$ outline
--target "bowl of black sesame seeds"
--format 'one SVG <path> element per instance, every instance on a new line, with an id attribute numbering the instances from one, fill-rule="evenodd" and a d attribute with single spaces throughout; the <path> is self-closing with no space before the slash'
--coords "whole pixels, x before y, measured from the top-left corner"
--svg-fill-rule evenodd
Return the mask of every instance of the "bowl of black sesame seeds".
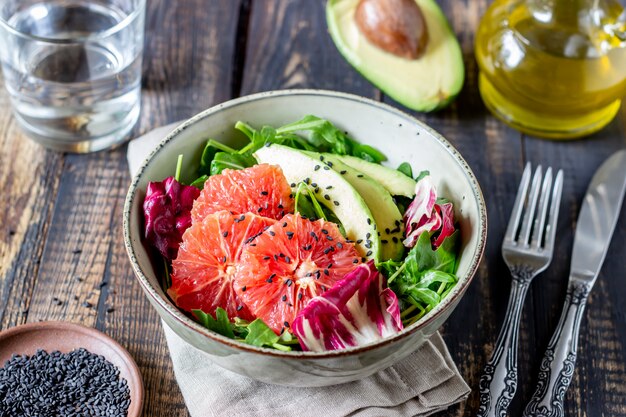
<path id="1" fill-rule="evenodd" d="M 132 357 L 122 346 L 106 335 L 92 328 L 65 322 L 38 322 L 14 327 L 0 332 L 0 417 L 46 417 L 50 416 L 77 417 L 135 417 L 141 415 L 144 391 L 140 372 Z"/>

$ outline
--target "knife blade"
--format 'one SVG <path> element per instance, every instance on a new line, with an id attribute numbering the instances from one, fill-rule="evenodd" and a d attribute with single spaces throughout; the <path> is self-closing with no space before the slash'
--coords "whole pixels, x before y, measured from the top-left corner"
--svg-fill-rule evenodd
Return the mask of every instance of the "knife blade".
<path id="1" fill-rule="evenodd" d="M 606 255 L 620 212 L 626 189 L 626 149 L 616 153 L 606 160 L 594 175 L 583 201 L 576 227 L 568 287 L 565 303 L 558 325 L 551 339 L 541 364 L 536 391 L 524 412 L 524 417 L 564 417 L 564 398 L 574 372 L 580 324 L 588 296 L 597 278 Z"/>

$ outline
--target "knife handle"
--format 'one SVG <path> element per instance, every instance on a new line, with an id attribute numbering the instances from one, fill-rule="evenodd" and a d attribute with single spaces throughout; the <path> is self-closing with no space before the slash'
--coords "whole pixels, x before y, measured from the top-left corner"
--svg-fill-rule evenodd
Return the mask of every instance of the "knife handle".
<path id="1" fill-rule="evenodd" d="M 587 283 L 575 282 L 569 283 L 563 311 L 557 327 L 549 343 L 540 367 L 536 391 L 527 405 L 523 414 L 524 417 L 564 417 L 564 398 L 574 373 L 576 359 L 580 325 L 587 299 L 591 288 Z"/>
<path id="2" fill-rule="evenodd" d="M 520 319 L 524 302 L 532 277 L 521 278 L 514 275 L 505 318 L 498 337 L 491 357 L 487 363 L 479 382 L 480 398 L 480 405 L 476 417 L 505 417 L 510 403 L 515 393 L 517 386 L 517 357 L 518 339 Z"/>

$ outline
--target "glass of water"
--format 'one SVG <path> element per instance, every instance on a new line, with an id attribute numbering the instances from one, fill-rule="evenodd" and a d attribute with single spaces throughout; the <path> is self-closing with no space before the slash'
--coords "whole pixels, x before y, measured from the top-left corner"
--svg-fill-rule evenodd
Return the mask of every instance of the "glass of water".
<path id="1" fill-rule="evenodd" d="M 142 56 L 144 34 L 145 0 L 0 0 L 0 57 L 6 87 L 10 95 L 15 117 L 27 135 L 48 148 L 63 151 L 85 153 L 104 149 L 123 143 L 139 117 Z"/>

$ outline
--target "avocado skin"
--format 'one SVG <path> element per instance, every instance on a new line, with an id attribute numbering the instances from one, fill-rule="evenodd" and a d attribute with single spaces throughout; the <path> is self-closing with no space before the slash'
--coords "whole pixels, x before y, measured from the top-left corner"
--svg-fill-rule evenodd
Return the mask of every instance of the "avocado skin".
<path id="1" fill-rule="evenodd" d="M 420 3 L 428 4 L 431 13 L 424 13 L 427 21 L 427 25 L 431 25 L 435 22 L 442 26 L 447 36 L 453 37 L 454 41 L 450 46 L 453 50 L 450 56 L 456 56 L 456 83 L 445 97 L 424 97 L 415 101 L 408 98 L 400 91 L 396 91 L 383 85 L 385 81 L 379 81 L 377 77 L 368 73 L 369 66 L 376 64 L 370 63 L 356 64 L 351 58 L 353 51 L 342 41 L 334 14 L 333 5 L 347 0 L 328 0 L 326 7 L 326 18 L 331 38 L 342 56 L 356 71 L 390 97 L 402 105 L 410 109 L 421 112 L 431 112 L 440 110 L 450 105 L 456 98 L 461 91 L 464 84 L 465 71 L 461 49 L 448 20 L 434 0 L 416 0 Z M 441 69 L 433 68 L 433 72 Z M 366 42 L 364 36 L 362 41 Z"/>

